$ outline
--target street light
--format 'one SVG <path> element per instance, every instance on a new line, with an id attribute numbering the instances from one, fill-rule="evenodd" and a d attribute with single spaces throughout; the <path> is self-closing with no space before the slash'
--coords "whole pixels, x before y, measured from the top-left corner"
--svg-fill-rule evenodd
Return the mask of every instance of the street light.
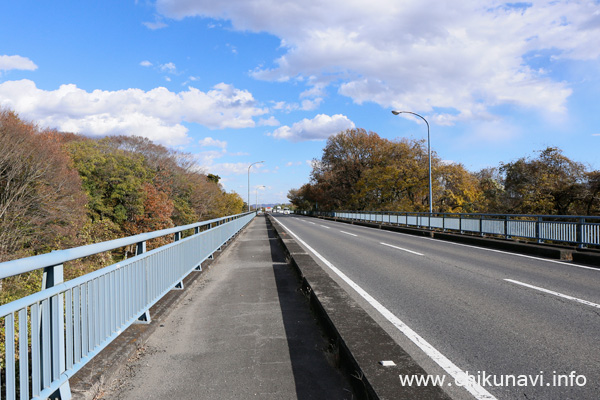
<path id="1" fill-rule="evenodd" d="M 409 111 L 392 111 L 393 115 L 398 115 L 404 113 L 411 114 L 419 117 L 424 120 L 427 126 L 428 144 L 428 148 L 429 170 L 429 209 L 430 217 L 431 219 L 432 207 L 432 201 L 433 203 L 432 194 L 432 175 L 431 158 L 430 135 L 430 130 L 428 122 L 424 117 L 416 113 Z"/>
<path id="2" fill-rule="evenodd" d="M 264 161 L 258 161 L 260 162 L 255 162 L 249 165 L 248 170 L 248 208 L 248 212 L 250 212 L 250 169 L 253 165 L 261 163 L 264 163 Z"/>
<path id="3" fill-rule="evenodd" d="M 256 189 L 256 210 L 258 213 L 258 189 L 267 187 L 263 185 L 259 186 L 257 186 Z"/>

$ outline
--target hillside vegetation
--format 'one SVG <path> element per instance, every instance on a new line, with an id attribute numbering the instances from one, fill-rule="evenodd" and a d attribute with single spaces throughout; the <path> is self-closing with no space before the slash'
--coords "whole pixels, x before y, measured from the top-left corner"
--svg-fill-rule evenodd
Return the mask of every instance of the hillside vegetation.
<path id="1" fill-rule="evenodd" d="M 120 136 L 97 139 L 39 128 L 34 124 L 23 120 L 11 110 L 0 110 L 0 262 L 48 252 L 191 223 L 242 212 L 244 203 L 239 194 L 226 192 L 218 182 L 219 176 L 203 173 L 189 154 L 168 149 L 145 138 L 133 136 Z M 0 289 L 0 299 L 2 303 L 40 289 L 39 272 L 3 280 Z M 92 257 L 84 262 L 77 262 L 65 267 L 65 276 L 69 279 L 110 263 L 128 255 L 122 251 Z"/>

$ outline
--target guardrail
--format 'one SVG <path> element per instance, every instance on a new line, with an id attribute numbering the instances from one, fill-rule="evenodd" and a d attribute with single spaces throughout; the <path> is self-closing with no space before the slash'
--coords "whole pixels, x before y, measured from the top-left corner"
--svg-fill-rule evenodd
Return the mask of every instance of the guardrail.
<path id="1" fill-rule="evenodd" d="M 600 246 L 600 217 L 584 216 L 515 215 L 486 214 L 424 213 L 396 212 L 335 211 L 329 212 L 305 211 L 297 213 L 307 215 L 319 215 L 368 222 L 383 223 L 449 231 L 456 231 L 462 233 L 475 233 L 483 236 L 488 235 L 500 236 L 507 239 L 514 238 L 532 239 L 540 243 L 547 241 L 576 244 L 580 247 L 590 246 Z"/>
<path id="2" fill-rule="evenodd" d="M 5 352 L 1 374 L 0 399 L 41 399 L 56 395 L 65 400 L 71 397 L 68 380 L 79 370 L 130 325 L 139 320 L 150 321 L 149 309 L 168 292 L 175 287 L 183 287 L 183 279 L 192 271 L 201 269 L 201 264 L 252 220 L 256 214 L 252 212 L 71 249 L 0 263 L 0 279 L 30 271 L 44 268 L 43 290 L 0 307 L 0 323 L 5 329 Z M 136 245 L 136 256 L 64 283 L 62 263 L 130 245 Z M 172 234 L 175 242 L 146 252 L 146 241 Z M 193 228 L 195 234 L 182 239 L 182 233 Z"/>

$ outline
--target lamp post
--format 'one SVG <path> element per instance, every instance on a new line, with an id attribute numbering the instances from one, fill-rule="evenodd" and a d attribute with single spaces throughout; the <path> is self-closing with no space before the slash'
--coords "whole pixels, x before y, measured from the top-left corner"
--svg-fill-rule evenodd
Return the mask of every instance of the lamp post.
<path id="1" fill-rule="evenodd" d="M 432 194 L 432 175 L 431 158 L 430 135 L 430 130 L 428 122 L 424 117 L 416 113 L 409 111 L 392 111 L 393 115 L 397 115 L 405 113 L 414 115 L 424 120 L 427 126 L 428 150 L 429 172 L 429 217 L 431 220 L 432 208 L 432 201 L 433 203 Z"/>
<path id="2" fill-rule="evenodd" d="M 259 186 L 257 186 L 256 189 L 256 210 L 258 213 L 258 189 L 267 187 L 263 185 Z"/>
<path id="3" fill-rule="evenodd" d="M 264 161 L 258 161 L 260 162 L 255 162 L 249 165 L 248 170 L 248 208 L 248 212 L 250 212 L 250 169 L 253 165 L 261 163 L 264 163 Z"/>

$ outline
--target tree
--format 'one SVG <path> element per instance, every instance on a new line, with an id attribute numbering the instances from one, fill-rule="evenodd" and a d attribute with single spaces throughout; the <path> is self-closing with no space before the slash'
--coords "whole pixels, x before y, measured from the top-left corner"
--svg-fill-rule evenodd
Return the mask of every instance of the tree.
<path id="1" fill-rule="evenodd" d="M 139 216 L 143 214 L 145 197 L 144 184 L 149 181 L 150 176 L 142 155 L 114 148 L 105 140 L 85 139 L 69 143 L 67 148 L 81 177 L 84 189 L 88 196 L 88 212 L 92 222 L 107 219 L 114 223 L 118 230 L 121 230 L 125 222 L 132 222 Z"/>
<path id="2" fill-rule="evenodd" d="M 0 110 L 0 261 L 18 258 L 26 253 L 31 255 L 48 251 L 59 246 L 77 243 L 77 232 L 85 221 L 85 196 L 81 189 L 81 181 L 77 173 L 71 166 L 69 158 L 62 148 L 58 132 L 47 130 L 39 130 L 35 125 L 23 121 L 12 111 Z"/>
<path id="3" fill-rule="evenodd" d="M 337 209 L 351 206 L 348 200 L 355 197 L 357 190 L 356 184 L 360 181 L 365 171 L 373 167 L 381 160 L 379 153 L 383 140 L 376 133 L 367 132 L 363 129 L 350 129 L 328 138 L 321 160 L 314 162 L 311 177 L 312 183 L 318 185 L 325 193 L 321 206 L 325 209 Z M 354 207 L 360 207 L 359 203 Z"/>
<path id="4" fill-rule="evenodd" d="M 586 170 L 583 164 L 575 162 L 563 155 L 560 149 L 549 147 L 541 151 L 537 159 L 522 158 L 510 163 L 500 165 L 500 171 L 505 174 L 504 183 L 507 203 L 509 212 L 527 214 L 551 214 L 566 215 L 574 213 L 577 204 L 585 195 Z"/>
<path id="5" fill-rule="evenodd" d="M 428 156 L 424 141 L 411 141 L 407 139 L 395 142 L 384 140 L 379 147 L 379 160 L 370 168 L 365 171 L 362 177 L 357 183 L 357 192 L 351 202 L 359 209 L 404 211 L 426 211 L 428 207 Z M 432 166 L 437 166 L 438 162 L 436 155 L 432 152 Z"/>
<path id="6" fill-rule="evenodd" d="M 578 210 L 578 214 L 583 215 L 600 215 L 600 171 L 596 170 L 597 171 L 586 172 L 585 195 L 582 200 L 581 204 Z"/>
<path id="7" fill-rule="evenodd" d="M 440 189 L 435 201 L 436 205 L 435 210 L 442 212 L 463 213 L 470 213 L 478 211 L 483 200 L 483 192 L 475 175 L 465 169 L 462 164 L 451 163 L 437 166 Z"/>

